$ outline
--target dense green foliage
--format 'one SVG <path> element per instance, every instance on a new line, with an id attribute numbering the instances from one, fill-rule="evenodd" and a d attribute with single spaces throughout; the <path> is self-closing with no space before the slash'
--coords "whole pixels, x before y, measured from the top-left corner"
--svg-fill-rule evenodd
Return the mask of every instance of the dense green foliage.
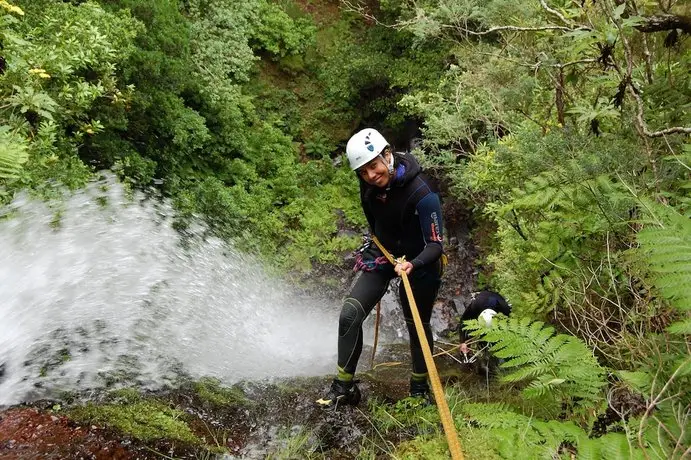
<path id="1" fill-rule="evenodd" d="M 129 184 L 145 188 L 155 183 L 179 205 L 181 226 L 193 215 L 204 218 L 212 231 L 289 268 L 310 272 L 313 263 L 335 262 L 336 251 L 351 248 L 355 241 L 339 234 L 339 226 L 358 226 L 364 222 L 355 200 L 356 184 L 347 168 L 334 168 L 329 154 L 341 137 L 318 135 L 303 138 L 283 118 L 268 113 L 268 106 L 281 104 L 280 95 L 268 97 L 249 84 L 263 66 L 274 66 L 276 60 L 302 59 L 315 50 L 315 23 L 307 16 L 291 17 L 277 5 L 266 1 L 195 1 L 179 2 L 138 0 L 64 3 L 44 0 L 22 2 L 2 16 L 8 27 L 3 33 L 5 72 L 0 83 L 4 104 L 1 131 L 4 142 L 0 157 L 1 191 L 6 200 L 24 186 L 50 197 L 60 193 L 60 184 L 78 188 L 99 168 L 113 168 Z"/>
<path id="2" fill-rule="evenodd" d="M 130 44 L 138 29 L 138 23 L 127 15 L 106 13 L 97 3 L 88 2 L 76 7 L 68 3 L 51 3 L 32 2 L 26 13 L 18 7 L 6 8 L 2 17 L 3 71 L 0 81 L 0 92 L 3 102 L 0 108 L 0 130 L 4 139 L 0 161 L 3 166 L 2 175 L 7 187 L 0 191 L 5 198 L 12 189 L 29 186 L 49 194 L 52 188 L 46 182 L 56 180 L 70 187 L 82 186 L 88 180 L 89 168 L 78 156 L 78 148 L 87 138 L 104 129 L 101 121 L 91 115 L 91 110 L 100 99 L 114 105 L 123 104 L 125 88 L 117 84 L 116 67 L 134 50 Z M 32 16 L 32 21 L 22 20 L 26 16 Z M 40 15 L 31 15 L 40 10 Z"/>
<path id="3" fill-rule="evenodd" d="M 395 0 L 382 2 L 379 20 L 416 36 L 416 43 L 446 43 L 450 63 L 435 89 L 412 92 L 401 99 L 401 107 L 423 118 L 425 164 L 447 177 L 457 198 L 473 205 L 484 230 L 493 232 L 482 264 L 484 280 L 512 301 L 517 316 L 555 320 L 561 328 L 582 340 L 541 328 L 527 319 L 500 325 L 486 336 L 499 356 L 507 357 L 505 381 L 526 381 L 525 396 L 555 396 L 568 404 L 582 404 L 592 415 L 603 414 L 602 368 L 592 361 L 588 348 L 613 372 L 608 393 L 609 410 L 618 413 L 631 444 L 657 458 L 682 457 L 689 444 L 686 419 L 689 415 L 689 322 L 688 287 L 691 283 L 689 260 L 689 138 L 691 123 L 689 8 L 681 2 L 449 1 L 408 2 Z M 619 407 L 611 398 L 621 390 L 642 396 L 644 411 L 634 405 Z M 562 437 L 554 445 L 572 444 L 584 459 L 589 445 Z M 364 13 L 367 9 L 352 2 L 343 2 Z M 514 448 L 501 454 L 512 459 Z M 495 421 L 496 411 L 485 412 Z"/>
<path id="4" fill-rule="evenodd" d="M 86 183 L 97 168 L 113 168 L 128 185 L 147 189 L 154 185 L 177 204 L 182 229 L 192 217 L 202 217 L 211 231 L 288 268 L 307 272 L 316 264 L 334 263 L 355 242 L 341 231 L 363 226 L 353 175 L 337 158 L 348 135 L 364 124 L 380 127 L 393 141 L 408 141 L 412 131 L 421 130 L 420 160 L 450 187 L 444 202 L 472 207 L 478 239 L 483 242 L 479 284 L 491 286 L 512 301 L 517 319 L 477 331 L 505 361 L 501 380 L 523 400 L 473 404 L 459 398 L 454 416 L 465 440 L 476 439 L 491 452 L 486 458 L 514 458 L 517 451 L 549 458 L 572 453 L 580 458 L 679 458 L 689 453 L 691 263 L 691 175 L 691 7 L 682 1 L 608 0 L 382 0 L 378 2 L 311 0 L 108 0 L 92 1 L 0 0 L 0 202 L 7 203 L 16 191 L 27 188 L 49 198 Z M 414 412 L 421 438 L 400 447 L 400 457 L 438 451 L 439 444 L 425 414 Z M 384 432 L 393 419 L 389 413 L 378 422 Z M 638 403 L 617 403 L 621 394 Z"/>

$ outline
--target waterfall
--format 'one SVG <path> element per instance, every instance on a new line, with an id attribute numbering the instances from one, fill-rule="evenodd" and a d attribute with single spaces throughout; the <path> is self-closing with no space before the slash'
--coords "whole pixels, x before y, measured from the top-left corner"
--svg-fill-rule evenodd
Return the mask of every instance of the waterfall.
<path id="1" fill-rule="evenodd" d="M 215 238 L 203 236 L 202 226 L 185 237 L 173 228 L 174 211 L 168 203 L 127 192 L 110 174 L 54 206 L 22 195 L 0 213 L 0 405 L 112 385 L 134 385 L 152 389 L 174 383 L 181 375 L 193 377 L 213 376 L 228 384 L 244 379 L 307 375 L 320 375 L 333 372 L 336 361 L 336 342 L 339 301 L 301 296 L 283 281 L 269 275 L 254 258 Z"/>

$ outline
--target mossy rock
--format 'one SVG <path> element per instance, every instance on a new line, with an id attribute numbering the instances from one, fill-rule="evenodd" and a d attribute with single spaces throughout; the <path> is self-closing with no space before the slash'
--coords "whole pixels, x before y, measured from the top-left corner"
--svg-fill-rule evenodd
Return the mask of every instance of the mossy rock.
<path id="1" fill-rule="evenodd" d="M 80 406 L 70 410 L 68 414 L 71 418 L 80 422 L 102 425 L 113 428 L 142 441 L 149 441 L 161 439 L 177 440 L 192 444 L 200 444 L 201 442 L 193 433 L 185 421 L 185 413 L 155 400 L 142 398 L 135 390 L 123 389 L 110 394 L 108 398 L 112 398 L 117 402 L 100 405 L 89 402 L 84 406 Z"/>
<path id="2" fill-rule="evenodd" d="M 451 458 L 449 452 L 446 441 L 443 437 L 425 438 L 419 437 L 409 441 L 401 443 L 396 450 L 394 457 L 406 460 L 429 459 L 440 459 Z"/>
<path id="3" fill-rule="evenodd" d="M 247 406 L 252 404 L 241 389 L 236 387 L 226 387 L 221 385 L 220 381 L 214 378 L 203 378 L 193 384 L 194 391 L 201 400 L 215 406 Z"/>

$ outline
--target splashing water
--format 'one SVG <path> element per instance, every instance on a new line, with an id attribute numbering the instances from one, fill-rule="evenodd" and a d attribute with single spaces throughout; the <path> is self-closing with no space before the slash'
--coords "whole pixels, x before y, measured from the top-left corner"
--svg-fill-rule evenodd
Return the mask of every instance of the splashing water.
<path id="1" fill-rule="evenodd" d="M 11 205 L 13 216 L 0 220 L 0 406 L 54 395 L 60 391 L 82 390 L 117 383 L 135 384 L 152 389 L 172 382 L 182 374 L 193 377 L 212 376 L 227 384 L 246 379 L 332 373 L 336 363 L 337 302 L 299 297 L 282 282 L 267 275 L 252 257 L 241 254 L 217 239 L 195 236 L 183 239 L 171 226 L 173 212 L 169 205 L 137 196 L 128 198 L 122 187 L 110 176 L 62 202 L 59 224 L 55 225 L 55 212 L 43 203 L 21 197 Z"/>

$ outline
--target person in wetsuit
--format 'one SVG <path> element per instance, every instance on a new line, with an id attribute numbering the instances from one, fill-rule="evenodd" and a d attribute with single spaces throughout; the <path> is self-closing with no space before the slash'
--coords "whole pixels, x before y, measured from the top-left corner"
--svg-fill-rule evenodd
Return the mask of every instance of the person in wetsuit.
<path id="1" fill-rule="evenodd" d="M 432 309 L 441 283 L 442 265 L 442 217 L 440 200 L 437 190 L 424 175 L 416 159 L 409 153 L 393 152 L 385 138 L 376 130 L 369 128 L 358 132 L 350 138 L 346 150 L 351 169 L 356 172 L 360 185 L 361 204 L 371 232 L 394 257 L 405 256 L 405 261 L 392 266 L 373 245 L 362 255 L 366 260 L 359 260 L 355 268 L 362 271 L 349 294 L 344 300 L 339 320 L 338 335 L 338 372 L 327 395 L 316 402 L 324 407 L 345 404 L 356 405 L 360 400 L 360 392 L 353 378 L 362 350 L 363 341 L 362 323 L 385 293 L 390 281 L 404 271 L 409 277 L 415 301 L 421 318 L 428 343 L 432 346 L 433 338 L 430 323 Z M 410 396 L 427 396 L 429 392 L 427 368 L 404 287 L 402 282 L 399 290 L 405 321 L 410 337 L 410 348 L 412 360 L 412 374 L 410 380 Z"/>
<path id="2" fill-rule="evenodd" d="M 487 310 L 491 310 L 495 313 L 500 313 L 508 317 L 511 312 L 511 307 L 507 301 L 499 294 L 492 291 L 486 290 L 473 293 L 471 301 L 467 308 L 462 313 L 459 325 L 459 331 L 461 346 L 461 351 L 467 353 L 467 346 L 463 347 L 470 337 L 464 327 L 464 322 L 473 319 L 478 319 L 483 311 Z"/>
<path id="3" fill-rule="evenodd" d="M 466 343 L 471 338 L 467 330 L 465 329 L 464 322 L 468 320 L 476 320 L 482 317 L 486 322 L 490 322 L 495 314 L 500 313 L 508 317 L 511 312 L 511 305 L 498 293 L 488 290 L 473 293 L 471 301 L 462 313 L 459 324 L 460 350 L 461 354 L 467 358 L 471 353 L 471 351 Z M 495 356 L 477 363 L 477 371 L 482 374 L 487 373 L 494 376 L 501 362 Z M 486 345 L 484 342 L 480 342 L 480 348 Z"/>

